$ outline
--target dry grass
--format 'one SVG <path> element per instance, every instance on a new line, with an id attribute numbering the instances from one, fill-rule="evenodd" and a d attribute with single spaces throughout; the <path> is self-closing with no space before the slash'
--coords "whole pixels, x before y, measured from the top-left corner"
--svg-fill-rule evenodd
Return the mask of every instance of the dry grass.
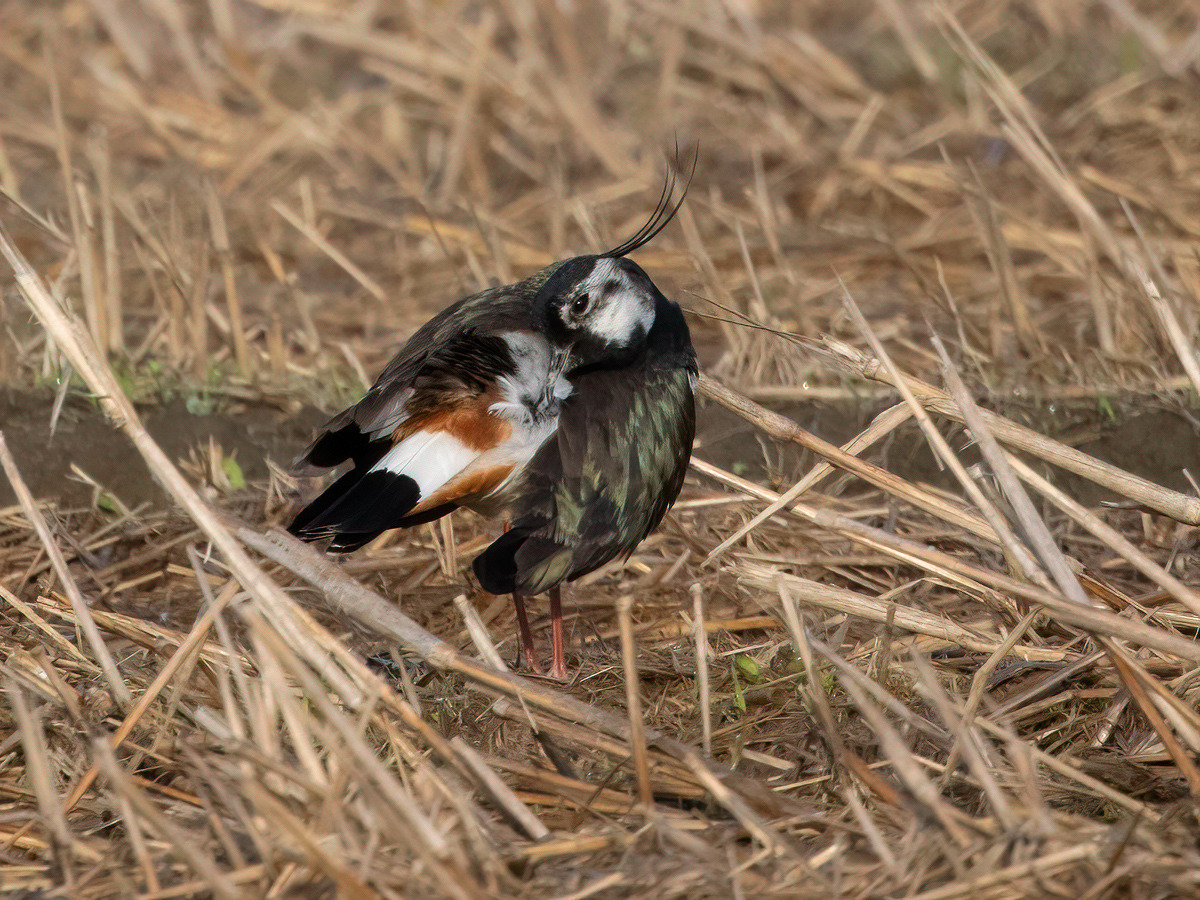
<path id="1" fill-rule="evenodd" d="M 89 507 L 40 504 L 23 491 L 1 515 L 0 890 L 74 897 L 296 896 L 817 897 L 1189 897 L 1199 892 L 1200 500 L 1173 471 L 1148 481 L 1054 439 L 1063 403 L 1128 413 L 1151 405 L 1195 420 L 1200 383 L 1199 44 L 1193 15 L 1168 3 L 875 3 L 693 2 L 439 4 L 128 0 L 43 4 L 19 0 L 0 6 L 0 215 L 15 276 L 2 300 L 4 380 L 86 392 L 127 432 L 175 503 L 170 511 L 128 507 L 100 479 Z M 306 399 L 331 408 L 353 395 L 419 321 L 465 291 L 622 239 L 645 215 L 673 143 L 701 142 L 701 165 L 681 219 L 638 258 L 689 309 L 707 370 L 705 416 L 722 405 L 777 443 L 805 447 L 803 467 L 764 486 L 702 441 L 684 499 L 628 563 L 594 573 L 567 599 L 576 681 L 560 687 L 502 672 L 514 628 L 506 599 L 457 598 L 489 529 L 473 517 L 385 539 L 338 566 L 271 529 L 287 519 L 296 490 L 281 473 L 246 489 L 216 444 L 197 450 L 183 475 L 142 429 L 140 413 L 165 390 L 295 412 Z M 860 398 L 884 402 L 866 430 L 840 448 L 754 401 Z M 911 419 L 948 476 L 936 486 L 879 462 Z M 1047 474 L 1060 468 L 1125 502 L 1087 508 Z M 14 486 L 40 462 L 10 454 L 0 432 L 0 461 Z"/>

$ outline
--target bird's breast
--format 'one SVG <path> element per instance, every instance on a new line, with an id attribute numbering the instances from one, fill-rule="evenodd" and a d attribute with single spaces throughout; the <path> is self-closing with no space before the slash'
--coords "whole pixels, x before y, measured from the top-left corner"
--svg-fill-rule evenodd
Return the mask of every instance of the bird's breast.
<path id="1" fill-rule="evenodd" d="M 491 407 L 493 414 L 535 431 L 549 422 L 552 432 L 564 400 L 572 393 L 572 385 L 565 375 L 569 353 L 552 345 L 539 335 L 523 332 L 508 332 L 502 336 L 509 346 L 512 360 L 512 370 L 496 380 L 502 398 Z"/>
<path id="2" fill-rule="evenodd" d="M 511 370 L 497 378 L 496 387 L 500 398 L 489 407 L 490 414 L 511 428 L 508 439 L 489 454 L 489 462 L 512 465 L 511 474 L 493 491 L 470 505 L 487 515 L 498 515 L 512 504 L 521 491 L 527 466 L 537 451 L 558 429 L 562 404 L 573 390 L 565 375 L 569 355 L 533 332 L 506 332 L 502 336 L 510 348 L 512 363 Z"/>

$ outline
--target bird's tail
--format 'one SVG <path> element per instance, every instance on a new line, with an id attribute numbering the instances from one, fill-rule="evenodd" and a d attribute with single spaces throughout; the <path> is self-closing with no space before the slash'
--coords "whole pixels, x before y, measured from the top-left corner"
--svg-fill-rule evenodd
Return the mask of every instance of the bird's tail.
<path id="1" fill-rule="evenodd" d="M 473 569 L 484 590 L 494 594 L 519 593 L 525 596 L 535 596 L 570 578 L 573 555 L 572 549 L 528 529 L 516 526 L 499 537 L 473 561 Z"/>

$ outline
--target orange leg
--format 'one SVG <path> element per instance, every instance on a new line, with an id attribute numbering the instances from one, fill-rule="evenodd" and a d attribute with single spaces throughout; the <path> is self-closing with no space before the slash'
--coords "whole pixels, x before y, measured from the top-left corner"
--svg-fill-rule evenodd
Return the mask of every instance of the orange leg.
<path id="1" fill-rule="evenodd" d="M 560 681 L 568 680 L 565 662 L 564 632 L 562 618 L 561 589 L 557 586 L 549 590 L 551 610 L 552 662 L 549 676 Z M 513 597 L 519 628 L 521 644 L 521 652 L 526 667 L 535 674 L 542 674 L 542 670 L 538 662 L 523 596 L 514 592 Z"/>
<path id="2" fill-rule="evenodd" d="M 552 661 L 550 676 L 559 681 L 568 680 L 565 662 L 565 655 L 560 586 L 557 585 L 549 590 L 551 609 L 552 647 Z M 533 644 L 533 640 L 523 596 L 514 591 L 513 599 L 519 627 L 522 650 L 526 666 L 535 674 L 542 674 Z M 509 531 L 511 523 L 505 522 L 503 528 L 505 532 Z"/>
<path id="3" fill-rule="evenodd" d="M 533 643 L 533 639 L 526 611 L 524 598 L 521 594 L 514 592 L 512 596 L 518 621 L 522 651 L 526 667 L 535 674 L 543 674 L 538 663 Z"/>
<path id="4" fill-rule="evenodd" d="M 528 619 L 523 596 L 515 591 L 512 595 L 516 614 L 518 621 L 522 651 L 526 665 L 534 674 L 541 674 L 541 669 L 537 661 L 536 655 L 533 644 L 533 638 Z M 503 524 L 503 531 L 507 533 L 512 525 L 506 520 Z M 520 667 L 520 657 L 518 657 L 517 667 Z"/>

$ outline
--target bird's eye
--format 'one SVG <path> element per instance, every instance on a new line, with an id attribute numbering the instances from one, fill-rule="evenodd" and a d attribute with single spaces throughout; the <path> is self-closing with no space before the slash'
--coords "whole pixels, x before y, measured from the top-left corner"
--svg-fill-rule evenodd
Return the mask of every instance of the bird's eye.
<path id="1" fill-rule="evenodd" d="M 587 309 L 590 303 L 590 294 L 584 293 L 574 299 L 571 304 L 571 311 L 573 315 L 578 316 L 582 315 Z"/>

